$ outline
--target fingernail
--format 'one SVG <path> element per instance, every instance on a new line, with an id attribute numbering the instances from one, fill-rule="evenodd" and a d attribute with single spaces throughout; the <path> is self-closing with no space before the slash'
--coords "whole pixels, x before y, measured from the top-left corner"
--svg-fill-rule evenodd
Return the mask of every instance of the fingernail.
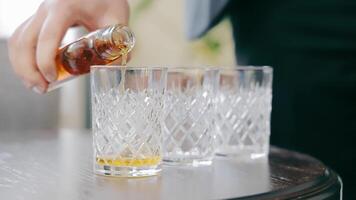
<path id="1" fill-rule="evenodd" d="M 43 90 L 45 89 L 39 86 L 34 86 L 32 89 L 32 91 L 36 92 L 34 93 L 42 94 L 46 91 Z"/>
<path id="2" fill-rule="evenodd" d="M 56 76 L 56 75 L 52 73 L 48 73 L 47 75 L 46 73 L 46 79 L 50 82 L 51 82 L 55 81 L 57 77 Z"/>

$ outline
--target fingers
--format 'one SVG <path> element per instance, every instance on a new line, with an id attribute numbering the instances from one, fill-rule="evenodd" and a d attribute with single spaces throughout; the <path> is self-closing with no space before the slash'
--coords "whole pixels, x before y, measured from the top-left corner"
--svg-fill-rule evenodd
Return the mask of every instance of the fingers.
<path id="1" fill-rule="evenodd" d="M 40 8 L 36 15 L 33 16 L 26 21 L 18 28 L 10 39 L 8 44 L 9 54 L 10 59 L 13 65 L 14 70 L 17 75 L 22 79 L 25 86 L 34 90 L 39 93 L 45 93 L 48 83 L 42 76 L 38 70 L 35 59 L 35 52 L 37 40 L 37 37 L 41 27 L 41 25 L 45 17 L 45 13 L 41 13 Z"/>
<path id="2" fill-rule="evenodd" d="M 41 5 L 35 15 L 25 22 L 17 29 L 8 42 L 9 56 L 13 67 L 16 74 L 22 78 L 24 83 L 27 87 L 31 88 L 40 93 L 44 93 L 47 89 L 49 82 L 53 82 L 58 78 L 55 59 L 58 48 L 63 37 L 68 28 L 74 24 L 86 26 L 90 30 L 94 30 L 109 25 L 118 23 L 127 25 L 129 12 L 127 0 L 61 0 L 45 0 Z"/>
<path id="3" fill-rule="evenodd" d="M 55 59 L 57 51 L 61 41 L 65 34 L 67 29 L 74 23 L 74 19 L 70 17 L 62 12 L 55 11 L 49 14 L 45 20 L 39 34 L 36 52 L 36 59 L 39 70 L 48 82 L 54 82 L 57 78 L 57 73 Z"/>

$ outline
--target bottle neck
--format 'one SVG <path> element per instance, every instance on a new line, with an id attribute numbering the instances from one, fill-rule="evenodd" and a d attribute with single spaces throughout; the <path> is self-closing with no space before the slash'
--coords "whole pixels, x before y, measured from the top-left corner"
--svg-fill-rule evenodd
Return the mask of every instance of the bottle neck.
<path id="1" fill-rule="evenodd" d="M 102 30 L 102 32 L 96 37 L 94 41 L 94 45 L 98 53 L 102 58 L 107 59 L 114 60 L 124 55 L 127 55 L 132 49 L 135 43 L 135 40 L 134 36 L 128 27 L 121 25 L 114 25 Z"/>

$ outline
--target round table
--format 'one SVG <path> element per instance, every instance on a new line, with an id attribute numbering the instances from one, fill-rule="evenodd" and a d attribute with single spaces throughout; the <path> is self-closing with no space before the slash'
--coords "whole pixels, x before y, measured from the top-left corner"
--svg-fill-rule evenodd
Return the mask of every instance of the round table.
<path id="1" fill-rule="evenodd" d="M 46 199 L 83 199 L 87 200 L 96 199 L 162 199 L 166 200 L 175 199 L 294 199 L 339 199 L 342 189 L 341 181 L 337 174 L 317 160 L 306 155 L 274 147 L 272 147 L 268 159 L 244 160 L 220 158 L 216 158 L 212 166 L 195 168 L 187 167 L 173 167 L 163 166 L 163 171 L 159 176 L 142 178 L 116 178 L 100 176 L 93 174 L 92 164 L 93 160 L 91 135 L 89 131 L 61 130 L 0 132 L 0 193 L 1 199 L 34 199 L 39 200 Z"/>

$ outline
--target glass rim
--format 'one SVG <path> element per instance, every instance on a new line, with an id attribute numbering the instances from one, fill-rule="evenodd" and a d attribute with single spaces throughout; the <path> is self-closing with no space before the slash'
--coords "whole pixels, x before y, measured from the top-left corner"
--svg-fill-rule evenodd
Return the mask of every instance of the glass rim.
<path id="1" fill-rule="evenodd" d="M 166 65 L 168 69 L 213 69 L 217 68 L 216 66 L 208 65 Z"/>
<path id="2" fill-rule="evenodd" d="M 238 66 L 240 65 L 230 67 L 226 66 L 182 66 L 178 67 L 172 66 L 140 66 L 142 67 L 132 66 L 112 65 L 94 65 L 90 66 L 90 69 L 122 69 L 124 68 L 128 70 L 166 70 L 170 71 L 179 70 L 211 70 L 232 71 L 258 71 L 273 72 L 273 68 L 270 66 L 252 66 L 254 65 Z"/>
<path id="3" fill-rule="evenodd" d="M 242 66 L 226 67 L 228 66 L 219 67 L 220 70 L 224 70 L 239 71 L 237 70 L 246 71 L 260 71 L 273 72 L 273 68 L 270 66 L 261 66 L 245 65 L 247 66 Z"/>
<path id="4" fill-rule="evenodd" d="M 236 65 L 226 66 L 208 65 L 189 65 L 171 66 L 167 65 L 168 70 L 173 69 L 180 69 L 184 70 L 195 69 L 221 70 L 247 70 L 245 71 L 251 70 L 256 71 L 260 70 L 269 71 L 273 71 L 273 67 L 266 65 L 256 66 L 258 65 Z"/>
<path id="5" fill-rule="evenodd" d="M 91 68 L 89 69 L 108 69 L 106 70 L 114 69 L 118 69 L 135 70 L 167 70 L 167 67 L 153 66 L 144 66 L 140 67 L 132 66 L 113 65 L 93 65 L 89 67 Z"/>
<path id="6" fill-rule="evenodd" d="M 193 66 L 191 67 L 167 67 L 167 71 L 169 72 L 184 71 L 191 70 L 195 71 L 193 70 L 202 71 L 217 71 L 221 68 L 215 67 L 201 67 Z"/>

